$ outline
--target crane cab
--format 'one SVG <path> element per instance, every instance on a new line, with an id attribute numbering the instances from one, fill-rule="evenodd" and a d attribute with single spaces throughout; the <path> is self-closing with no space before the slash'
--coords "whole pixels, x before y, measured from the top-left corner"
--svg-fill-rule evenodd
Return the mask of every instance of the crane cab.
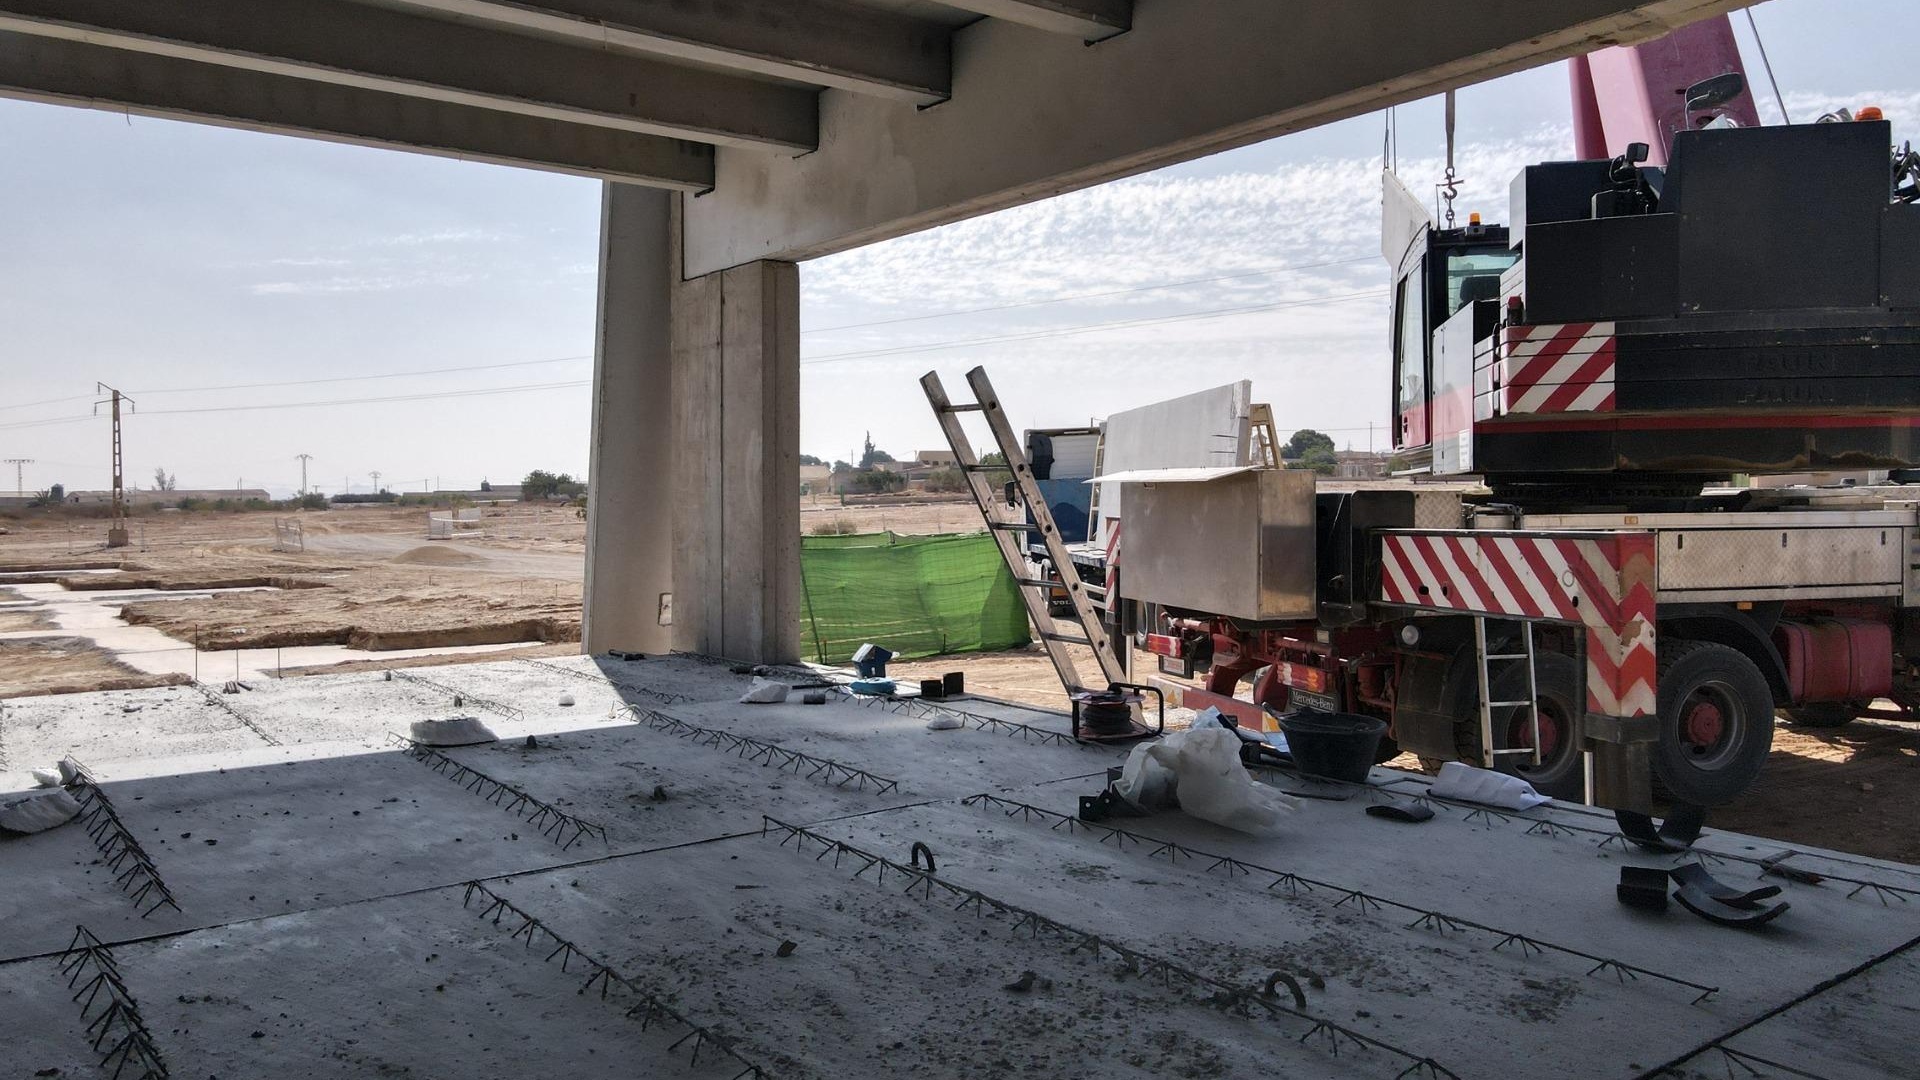
<path id="1" fill-rule="evenodd" d="M 1474 401 L 1474 348 L 1493 334 L 1503 273 L 1520 258 L 1510 246 L 1506 226 L 1479 224 L 1476 214 L 1468 226 L 1455 228 L 1422 227 L 1402 257 L 1393 283 L 1391 315 L 1395 429 L 1393 445 L 1408 471 L 1457 473 L 1471 470 L 1471 435 Z"/>

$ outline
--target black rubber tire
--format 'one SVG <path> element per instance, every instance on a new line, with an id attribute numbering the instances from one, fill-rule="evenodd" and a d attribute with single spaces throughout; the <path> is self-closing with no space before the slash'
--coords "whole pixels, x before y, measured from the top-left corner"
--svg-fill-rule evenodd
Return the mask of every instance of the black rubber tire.
<path id="1" fill-rule="evenodd" d="M 1580 800 L 1584 793 L 1584 768 L 1573 731 L 1574 720 L 1584 712 L 1581 664 L 1572 657 L 1551 651 L 1536 654 L 1535 685 L 1544 721 L 1558 716 L 1562 734 L 1551 755 L 1536 768 L 1526 756 L 1504 756 L 1495 758 L 1496 769 L 1526 779 L 1540 793 L 1554 798 Z M 1523 664 L 1508 664 L 1492 681 L 1491 700 L 1520 700 L 1526 697 L 1527 675 Z M 1510 746 L 1509 733 L 1517 721 L 1522 722 L 1518 706 L 1493 712 L 1492 725 L 1496 750 Z"/>
<path id="2" fill-rule="evenodd" d="M 1830 729 L 1842 727 L 1857 718 L 1856 707 L 1849 703 L 1824 702 L 1808 704 L 1780 710 L 1783 716 L 1791 723 L 1798 727 L 1817 729 Z"/>
<path id="3" fill-rule="evenodd" d="M 1742 794 L 1757 778 L 1771 749 L 1775 707 L 1769 686 L 1760 671 L 1743 653 L 1722 644 L 1662 639 L 1659 645 L 1658 704 L 1659 740 L 1652 752 L 1654 779 L 1661 790 L 1674 801 L 1706 806 L 1725 804 Z M 1722 734 L 1706 747 L 1688 742 L 1683 733 L 1683 707 L 1691 709 L 1698 700 L 1708 700 L 1721 714 Z"/>

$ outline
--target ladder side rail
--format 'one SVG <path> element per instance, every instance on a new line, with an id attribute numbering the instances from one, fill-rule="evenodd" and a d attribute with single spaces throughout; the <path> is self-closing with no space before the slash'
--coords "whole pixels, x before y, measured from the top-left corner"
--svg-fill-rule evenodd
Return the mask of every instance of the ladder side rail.
<path id="1" fill-rule="evenodd" d="M 969 488 L 1008 569 L 1017 580 L 1028 577 L 1022 569 L 1031 565 L 1018 529 L 994 526 L 1011 526 L 1013 522 L 998 512 L 1000 497 L 976 466 L 978 462 L 956 412 L 937 374 L 929 371 L 921 380 L 922 387 L 967 481 Z M 1062 683 L 1069 693 L 1083 688 L 1077 665 L 1054 629 L 1054 620 L 1048 609 L 1047 591 L 1023 584 L 1016 587 L 1030 620 Z"/>
<path id="2" fill-rule="evenodd" d="M 1013 430 L 1002 409 L 997 395 L 983 368 L 977 367 L 967 373 L 968 381 L 1010 468 L 1014 481 L 1027 505 L 1029 514 L 1037 525 L 1049 557 L 1057 568 L 1071 568 L 1073 563 Z M 1066 593 L 1104 676 L 1108 682 L 1124 682 L 1127 678 L 1103 626 L 1088 600 L 1077 571 L 1070 576 L 1060 571 Z"/>

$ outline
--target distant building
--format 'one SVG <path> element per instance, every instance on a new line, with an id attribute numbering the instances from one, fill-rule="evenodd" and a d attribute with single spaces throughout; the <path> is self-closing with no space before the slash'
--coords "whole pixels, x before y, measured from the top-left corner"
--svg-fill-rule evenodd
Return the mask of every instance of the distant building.
<path id="1" fill-rule="evenodd" d="M 18 509 L 30 507 L 38 497 L 38 493 L 29 491 L 0 491 L 0 509 Z"/>
<path id="2" fill-rule="evenodd" d="M 829 490 L 833 470 L 827 465 L 813 465 L 801 464 L 799 468 L 799 483 L 813 492 L 823 493 Z"/>
<path id="3" fill-rule="evenodd" d="M 912 464 L 916 466 L 923 466 L 933 468 L 957 466 L 957 458 L 954 452 L 950 450 L 924 450 L 918 451 Z"/>
<path id="4" fill-rule="evenodd" d="M 1333 476 L 1340 479 L 1366 479 L 1387 477 L 1389 455 L 1382 453 L 1348 450 L 1335 452 L 1336 467 Z"/>

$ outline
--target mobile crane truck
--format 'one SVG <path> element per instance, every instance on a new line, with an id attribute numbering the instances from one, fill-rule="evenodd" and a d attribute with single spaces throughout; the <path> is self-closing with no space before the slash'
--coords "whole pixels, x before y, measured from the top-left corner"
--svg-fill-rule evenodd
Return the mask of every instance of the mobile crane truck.
<path id="1" fill-rule="evenodd" d="M 1920 467 L 1920 160 L 1908 147 L 1891 155 L 1892 129 L 1875 111 L 1815 124 L 1760 127 L 1724 16 L 1643 45 L 1612 48 L 1572 63 L 1578 160 L 1528 166 L 1512 181 L 1508 225 L 1435 226 L 1418 202 L 1389 184 L 1385 233 L 1393 276 L 1394 449 L 1408 468 L 1399 482 L 1348 491 L 1318 490 L 1313 473 L 1241 466 L 1128 484 L 1112 619 L 1136 668 L 1148 660 L 1201 681 L 1183 699 L 1271 730 L 1275 713 L 1304 708 L 1373 715 L 1389 723 L 1389 749 L 1515 771 L 1547 794 L 1647 813 L 1655 798 L 1707 807 L 1733 799 L 1755 780 L 1770 749 L 1776 709 L 1801 725 L 1839 725 L 1889 698 L 1900 718 L 1920 704 L 1920 498 L 1893 489 L 1723 489 L 1733 476 Z M 1486 495 L 1421 481 L 1480 478 Z"/>

